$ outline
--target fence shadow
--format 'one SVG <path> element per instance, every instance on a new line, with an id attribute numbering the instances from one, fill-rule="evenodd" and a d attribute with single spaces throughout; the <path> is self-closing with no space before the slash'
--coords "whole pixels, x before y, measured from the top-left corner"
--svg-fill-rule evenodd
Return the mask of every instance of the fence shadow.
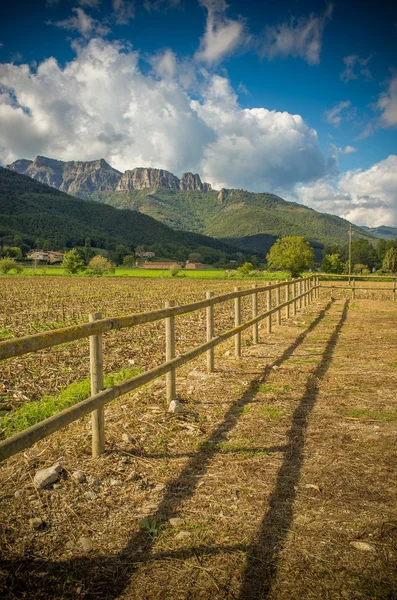
<path id="1" fill-rule="evenodd" d="M 284 460 L 278 474 L 275 488 L 269 500 L 269 508 L 264 516 L 256 543 L 248 550 L 243 582 L 238 600 L 263 600 L 268 598 L 272 585 L 277 574 L 279 556 L 293 521 L 294 503 L 304 458 L 303 453 L 305 441 L 305 436 L 309 418 L 314 407 L 320 390 L 320 384 L 329 369 L 340 332 L 347 317 L 349 301 L 347 300 L 344 305 L 341 317 L 331 336 L 328 341 L 320 362 L 308 378 L 302 398 L 293 415 L 292 421 L 288 434 L 287 450 L 284 456 Z"/>
<path id="2" fill-rule="evenodd" d="M 0 596 L 7 598 L 31 597 L 47 599 L 75 599 L 79 588 L 79 597 L 87 599 L 115 600 L 129 584 L 137 564 L 153 560 L 153 550 L 154 540 L 145 531 L 137 531 L 131 538 L 125 547 L 115 555 L 77 557 L 63 561 L 37 560 L 29 557 L 11 561 L 0 560 Z M 289 442 L 271 501 L 271 506 L 263 521 L 258 543 L 253 547 L 245 569 L 245 576 L 240 598 L 246 600 L 252 598 L 265 598 L 277 571 L 276 562 L 279 551 L 278 547 L 282 544 L 292 522 L 294 489 L 299 477 L 303 459 L 303 450 L 306 424 L 319 391 L 318 384 L 328 369 L 340 330 L 347 315 L 347 302 L 341 320 L 327 345 L 323 358 L 309 379 L 304 396 L 295 412 L 289 434 Z M 233 429 L 245 406 L 254 400 L 260 384 L 264 383 L 274 367 L 282 365 L 304 341 L 309 333 L 313 331 L 324 318 L 332 305 L 331 300 L 306 330 L 302 332 L 280 357 L 267 366 L 250 384 L 239 399 L 235 400 L 225 414 L 223 420 L 200 446 L 175 480 L 168 483 L 164 496 L 157 508 L 147 519 L 163 521 L 178 514 L 178 510 L 195 492 L 200 479 L 206 472 L 209 464 L 219 450 L 219 444 L 225 439 L 225 435 Z M 208 548 L 208 553 L 212 554 L 222 550 L 218 548 Z M 184 550 L 183 556 L 190 556 L 189 550 Z M 201 552 L 206 553 L 206 549 L 201 548 Z M 236 546 L 242 550 L 247 548 Z"/>

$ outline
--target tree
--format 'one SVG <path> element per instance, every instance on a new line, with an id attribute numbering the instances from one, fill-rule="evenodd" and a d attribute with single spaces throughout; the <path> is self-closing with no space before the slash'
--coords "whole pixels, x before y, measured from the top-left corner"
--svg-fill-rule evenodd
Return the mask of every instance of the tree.
<path id="1" fill-rule="evenodd" d="M 396 273 L 397 271 L 397 248 L 395 247 L 391 247 L 386 253 L 383 262 L 383 269 Z"/>
<path id="2" fill-rule="evenodd" d="M 188 255 L 188 261 L 193 263 L 196 262 L 200 263 L 203 262 L 203 258 L 201 254 L 198 252 L 193 252 Z"/>
<path id="3" fill-rule="evenodd" d="M 376 250 L 377 255 L 380 262 L 383 263 L 388 247 L 386 240 L 382 239 L 379 239 L 377 243 Z"/>
<path id="4" fill-rule="evenodd" d="M 290 272 L 292 277 L 296 277 L 305 269 L 312 267 L 314 263 L 314 250 L 310 245 L 303 237 L 295 236 L 287 236 L 289 237 L 279 238 L 271 248 L 267 256 L 267 260 L 269 267 L 276 269 L 286 270 Z"/>
<path id="5" fill-rule="evenodd" d="M 345 268 L 345 263 L 343 263 L 339 254 L 329 254 L 324 257 L 321 268 L 326 273 L 340 274 L 344 272 Z"/>
<path id="6" fill-rule="evenodd" d="M 93 257 L 95 256 L 95 252 L 93 250 L 91 246 L 91 241 L 90 237 L 85 239 L 84 252 L 83 250 L 85 264 L 89 265 L 88 264 Z"/>
<path id="7" fill-rule="evenodd" d="M 114 273 L 115 269 L 114 265 L 108 260 L 104 256 L 98 255 L 92 258 L 89 263 L 89 268 L 92 273 L 96 275 L 101 276 L 107 273 Z"/>
<path id="8" fill-rule="evenodd" d="M 135 257 L 132 255 L 125 255 L 123 259 L 123 264 L 128 267 L 132 267 L 135 266 Z"/>
<path id="9" fill-rule="evenodd" d="M 65 253 L 63 261 L 62 266 L 65 271 L 70 274 L 75 274 L 84 271 L 86 267 L 85 266 L 84 262 L 77 249 L 73 247 L 73 249 Z"/>

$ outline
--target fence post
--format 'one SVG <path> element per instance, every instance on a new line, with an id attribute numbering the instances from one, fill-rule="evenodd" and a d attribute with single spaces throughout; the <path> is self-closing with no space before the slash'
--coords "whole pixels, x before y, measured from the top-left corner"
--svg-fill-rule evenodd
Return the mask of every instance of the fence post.
<path id="1" fill-rule="evenodd" d="M 296 295 L 296 283 L 295 278 L 292 282 L 292 301 L 293 299 L 292 308 L 292 316 L 294 316 L 296 315 L 297 307 L 297 303 L 295 299 Z"/>
<path id="2" fill-rule="evenodd" d="M 315 291 L 315 298 L 318 299 L 319 297 L 319 276 L 316 276 L 315 279 L 316 290 Z"/>
<path id="3" fill-rule="evenodd" d="M 393 299 L 395 302 L 396 298 L 396 280 L 394 277 L 393 284 Z"/>
<path id="4" fill-rule="evenodd" d="M 89 336 L 90 354 L 90 369 L 91 391 L 92 396 L 104 389 L 103 362 L 102 339 L 102 334 Z M 103 406 L 92 412 L 92 457 L 94 458 L 104 453 L 105 449 L 104 418 L 104 408 Z M 102 319 L 102 312 L 89 314 L 89 321 L 92 322 Z"/>
<path id="5" fill-rule="evenodd" d="M 270 291 L 270 288 L 267 292 L 267 311 L 270 311 L 272 307 L 271 289 Z M 267 316 L 267 332 L 269 335 L 272 331 L 272 315 Z M 271 282 L 269 281 L 267 285 L 270 286 Z"/>
<path id="6" fill-rule="evenodd" d="M 206 308 L 206 315 L 207 337 L 207 341 L 211 341 L 214 336 L 214 306 L 212 305 Z M 214 348 L 212 348 L 207 351 L 207 372 L 210 373 L 214 372 Z M 213 297 L 214 293 L 211 291 L 206 291 L 206 298 L 209 299 Z"/>
<path id="7" fill-rule="evenodd" d="M 304 306 L 305 308 L 308 304 L 307 291 L 308 288 L 307 283 L 307 279 L 304 279 L 303 283 L 304 289 Z"/>
<path id="8" fill-rule="evenodd" d="M 237 297 L 235 300 L 235 325 L 236 327 L 241 324 L 241 297 Z M 235 354 L 236 358 L 241 357 L 241 332 L 235 334 Z M 239 287 L 235 287 L 234 290 L 235 292 L 239 291 Z"/>
<path id="9" fill-rule="evenodd" d="M 289 300 L 289 282 L 290 281 L 286 280 L 285 293 L 285 301 L 288 302 Z M 285 313 L 286 319 L 289 319 L 290 315 L 290 307 L 288 303 L 285 309 Z"/>
<path id="10" fill-rule="evenodd" d="M 170 316 L 165 319 L 166 333 L 166 363 L 174 358 L 175 358 L 175 316 Z M 166 374 L 166 397 L 168 404 L 176 400 L 176 373 L 174 368 Z M 165 308 L 170 308 L 175 306 L 175 300 L 170 300 L 165 303 Z"/>
<path id="11" fill-rule="evenodd" d="M 301 296 L 302 295 L 303 291 L 302 279 L 300 279 L 299 282 L 299 296 Z M 299 300 L 299 309 L 301 310 L 303 305 L 303 301 L 302 297 L 300 297 Z"/>
<path id="12" fill-rule="evenodd" d="M 314 276 L 311 276 L 309 282 L 310 280 L 310 286 L 311 290 L 310 295 L 310 302 L 313 302 L 314 298 L 314 296 L 315 290 L 313 289 L 314 283 Z"/>
<path id="13" fill-rule="evenodd" d="M 259 293 L 255 292 L 252 295 L 252 318 L 255 318 L 258 314 L 258 294 Z M 258 344 L 258 323 L 253 324 L 253 342 L 254 344 Z M 255 282 L 253 285 L 252 283 L 252 289 L 254 289 L 258 286 Z"/>
<path id="14" fill-rule="evenodd" d="M 279 287 L 277 287 L 276 292 L 276 301 L 278 307 L 281 303 L 281 287 L 280 281 L 277 280 L 276 284 L 277 283 Z M 281 325 L 281 310 L 280 308 L 277 312 L 277 324 L 280 325 Z"/>
<path id="15" fill-rule="evenodd" d="M 353 277 L 352 284 L 352 299 L 355 299 L 355 280 Z"/>

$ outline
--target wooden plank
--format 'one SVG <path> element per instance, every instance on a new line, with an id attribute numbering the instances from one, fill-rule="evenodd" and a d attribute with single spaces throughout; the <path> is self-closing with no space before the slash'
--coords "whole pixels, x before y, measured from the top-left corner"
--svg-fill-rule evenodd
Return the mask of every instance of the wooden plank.
<path id="1" fill-rule="evenodd" d="M 211 341 L 214 337 L 214 309 L 213 305 L 206 307 L 206 323 L 207 341 Z M 210 348 L 207 352 L 207 372 L 210 373 L 214 372 L 214 349 Z M 206 298 L 209 299 L 213 297 L 214 293 L 211 291 L 206 291 Z"/>
<path id="2" fill-rule="evenodd" d="M 255 318 L 258 314 L 258 294 L 255 290 L 257 289 L 257 284 L 255 283 L 251 286 L 254 291 L 252 295 L 252 318 Z M 253 324 L 253 342 L 254 344 L 258 344 L 258 323 Z"/>
<path id="3" fill-rule="evenodd" d="M 235 312 L 235 326 L 237 329 L 241 322 L 241 297 L 236 297 L 234 302 Z M 237 332 L 235 336 L 235 354 L 236 358 L 241 358 L 241 333 Z M 240 289 L 236 286 L 235 291 L 237 291 Z"/>
<path id="4" fill-rule="evenodd" d="M 171 362 L 175 357 L 175 317 L 172 315 L 165 319 L 166 337 L 166 363 Z M 174 367 L 166 374 L 166 397 L 168 404 L 176 399 L 176 373 Z M 176 305 L 174 300 L 166 301 L 166 308 L 170 308 Z"/>
<path id="5" fill-rule="evenodd" d="M 102 340 L 102 334 L 91 335 L 89 339 L 90 349 L 90 369 L 91 391 L 91 396 L 94 396 L 104 389 L 103 363 Z M 105 449 L 104 416 L 104 407 L 102 406 L 92 413 L 92 457 L 94 458 L 104 453 Z M 90 314 L 89 318 L 90 322 L 98 321 L 103 317 L 101 312 Z"/>

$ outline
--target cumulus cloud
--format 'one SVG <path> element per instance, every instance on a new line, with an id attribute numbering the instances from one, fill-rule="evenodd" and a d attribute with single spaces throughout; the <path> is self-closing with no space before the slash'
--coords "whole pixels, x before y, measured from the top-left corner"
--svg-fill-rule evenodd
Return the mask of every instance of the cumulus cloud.
<path id="1" fill-rule="evenodd" d="M 361 77 L 367 80 L 372 80 L 372 75 L 370 71 L 367 66 L 373 56 L 372 54 L 365 59 L 364 59 L 357 55 L 350 55 L 343 58 L 343 61 L 345 65 L 345 69 L 340 76 L 341 80 L 346 83 L 350 81 L 355 80 Z"/>
<path id="2" fill-rule="evenodd" d="M 201 41 L 199 49 L 196 54 L 196 60 L 212 65 L 216 64 L 226 56 L 231 54 L 237 47 L 243 43 L 244 37 L 244 25 L 241 21 L 229 19 L 225 16 L 225 12 L 228 6 L 224 0 L 200 0 L 200 4 L 207 9 L 207 17 L 205 33 Z"/>
<path id="3" fill-rule="evenodd" d="M 326 159 L 319 146 L 316 132 L 307 125 L 301 116 L 259 108 L 242 109 L 227 77 L 206 74 L 201 81 L 199 98 L 196 91 L 193 98 L 173 74 L 175 57 L 170 50 L 157 57 L 154 66 L 157 75 L 141 72 L 139 64 L 139 54 L 127 47 L 100 39 L 92 39 L 87 43 L 74 44 L 77 56 L 62 68 L 53 57 L 45 60 L 33 71 L 28 65 L 0 64 L 0 80 L 3 84 L 0 94 L 0 145 L 3 161 L 19 158 L 32 158 L 40 154 L 64 160 L 90 160 L 102 157 L 121 171 L 139 166 L 163 167 L 179 175 L 185 171 L 198 172 L 215 187 L 236 187 L 259 191 L 282 191 L 324 176 L 329 172 Z"/>
<path id="4" fill-rule="evenodd" d="M 342 101 L 329 110 L 325 112 L 325 120 L 330 124 L 337 127 L 341 124 L 343 119 L 351 120 L 351 119 L 355 111 L 350 110 L 346 110 L 351 108 L 351 101 Z"/>
<path id="5" fill-rule="evenodd" d="M 299 115 L 292 115 L 286 112 L 271 111 L 264 108 L 241 109 L 237 101 L 237 97 L 226 78 L 215 75 L 211 80 L 202 102 L 194 101 L 193 105 L 198 114 L 203 120 L 216 134 L 216 140 L 204 149 L 203 174 L 205 179 L 211 181 L 215 187 L 234 187 L 260 191 L 271 190 L 281 192 L 292 187 L 299 181 L 309 181 L 322 176 L 327 172 L 326 161 L 319 147 L 316 132 L 308 126 Z"/>
<path id="6" fill-rule="evenodd" d="M 380 120 L 380 124 L 384 127 L 392 127 L 397 126 L 397 72 L 392 77 L 389 82 L 388 88 L 385 92 L 381 94 L 376 104 L 376 109 L 381 111 Z"/>
<path id="7" fill-rule="evenodd" d="M 320 56 L 322 44 L 322 39 L 324 28 L 327 22 L 331 17 L 333 10 L 333 5 L 329 4 L 325 12 L 322 16 L 317 16 L 312 14 L 308 17 L 291 18 L 289 22 L 285 22 L 281 24 L 273 26 L 267 26 L 265 32 L 265 38 L 260 51 L 261 55 L 271 59 L 278 57 L 285 58 L 289 56 L 301 58 L 311 65 L 318 65 L 320 62 Z"/>
<path id="8" fill-rule="evenodd" d="M 302 187 L 299 192 L 300 199 L 303 203 L 321 211 L 334 213 L 360 225 L 375 226 L 386 225 L 397 226 L 397 199 L 396 195 L 397 183 L 397 155 L 391 155 L 386 159 L 365 170 L 361 169 L 351 170 L 341 175 L 339 179 L 332 183 L 324 179 Z"/>
<path id="9" fill-rule="evenodd" d="M 150 62 L 152 63 L 155 72 L 158 77 L 163 78 L 171 78 L 175 76 L 177 68 L 177 60 L 176 55 L 171 49 L 166 49 L 165 51 L 158 54 L 152 57 Z"/>
<path id="10" fill-rule="evenodd" d="M 87 38 L 97 35 L 102 36 L 107 35 L 110 31 L 110 29 L 96 19 L 87 14 L 82 8 L 76 7 L 71 9 L 75 14 L 70 18 L 52 23 L 49 20 L 48 24 L 53 24 L 58 27 L 64 29 L 77 32 L 84 37 Z"/>

